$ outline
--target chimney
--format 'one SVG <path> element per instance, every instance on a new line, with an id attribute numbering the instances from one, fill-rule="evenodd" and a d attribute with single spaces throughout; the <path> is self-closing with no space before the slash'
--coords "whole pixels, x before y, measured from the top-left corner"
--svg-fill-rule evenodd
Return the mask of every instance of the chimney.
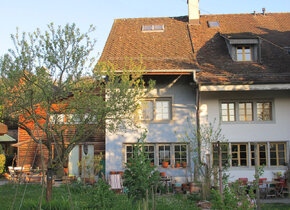
<path id="1" fill-rule="evenodd" d="M 188 14 L 189 20 L 189 24 L 193 25 L 197 25 L 200 24 L 199 21 L 200 14 L 199 13 L 199 0 L 188 0 L 188 6 L 189 16 Z"/>
<path id="2" fill-rule="evenodd" d="M 264 8 L 262 8 L 262 12 L 264 16 L 266 13 L 266 9 Z"/>

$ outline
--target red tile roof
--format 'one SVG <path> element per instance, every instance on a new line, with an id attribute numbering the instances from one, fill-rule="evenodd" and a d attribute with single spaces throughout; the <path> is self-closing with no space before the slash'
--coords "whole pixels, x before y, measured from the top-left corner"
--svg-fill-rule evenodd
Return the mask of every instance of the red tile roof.
<path id="1" fill-rule="evenodd" d="M 130 58 L 134 61 L 138 61 L 142 60 L 146 69 L 151 70 L 166 70 L 199 69 L 198 78 L 199 82 L 205 84 L 248 83 L 290 83 L 290 56 L 283 47 L 290 47 L 290 13 L 267 13 L 265 16 L 261 14 L 254 15 L 250 14 L 208 15 L 201 16 L 199 25 L 187 25 L 187 17 L 165 18 L 151 18 L 121 19 L 115 20 L 110 34 L 99 62 L 109 61 L 117 65 L 121 70 L 124 65 L 126 59 Z M 236 62 L 232 60 L 229 54 L 224 37 L 220 34 L 234 35 L 238 35 L 246 33 L 261 38 L 262 42 L 261 55 L 262 64 L 255 62 Z M 147 25 L 150 24 L 164 24 L 165 27 L 164 32 L 141 32 L 142 25 Z M 221 27 L 211 28 L 208 27 L 207 21 L 218 21 Z"/>

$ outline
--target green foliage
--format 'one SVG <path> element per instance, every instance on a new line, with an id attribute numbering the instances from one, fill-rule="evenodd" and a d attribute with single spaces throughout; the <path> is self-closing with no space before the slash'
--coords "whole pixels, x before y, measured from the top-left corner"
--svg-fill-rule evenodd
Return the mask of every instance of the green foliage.
<path id="1" fill-rule="evenodd" d="M 89 202 L 90 208 L 102 209 L 106 209 L 111 208 L 114 204 L 114 200 L 116 199 L 116 195 L 114 192 L 110 190 L 110 185 L 109 185 L 104 181 L 101 179 L 99 179 L 99 180 L 95 186 L 94 187 L 92 192 L 91 193 L 91 198 Z"/>
<path id="2" fill-rule="evenodd" d="M 140 201 L 147 198 L 149 193 L 150 193 L 153 186 L 156 186 L 160 178 L 158 171 L 155 171 L 155 166 L 150 166 L 150 161 L 147 157 L 145 153 L 144 145 L 146 136 L 146 133 L 143 133 L 141 137 L 138 140 L 136 144 L 133 148 L 133 157 L 129 159 L 129 163 L 126 164 L 127 168 L 124 173 L 124 186 L 128 188 L 128 196 L 134 200 L 132 201 Z"/>
<path id="3" fill-rule="evenodd" d="M 238 182 L 234 182 L 236 183 L 232 183 L 230 187 L 226 186 L 224 189 L 223 194 L 223 201 L 221 198 L 219 191 L 215 190 L 212 190 L 212 192 L 213 200 L 212 198 L 213 209 L 222 209 L 226 210 L 237 209 L 243 210 L 244 209 L 254 209 L 255 205 L 252 203 L 253 196 L 254 198 L 253 192 L 253 188 L 249 188 L 248 186 L 240 186 Z"/>
<path id="4" fill-rule="evenodd" d="M 48 167 L 61 168 L 67 161 L 68 155 L 75 145 L 86 140 L 97 133 L 103 131 L 105 122 L 107 131 L 114 132 L 122 126 L 131 127 L 135 125 L 133 117 L 139 106 L 138 100 L 151 89 L 151 82 L 146 87 L 143 79 L 144 67 L 140 64 L 136 65 L 132 62 L 127 62 L 122 73 L 116 73 L 114 65 L 107 63 L 96 64 L 90 54 L 93 50 L 95 41 L 90 39 L 90 33 L 95 30 L 92 26 L 83 34 L 75 24 L 68 24 L 63 27 L 49 24 L 47 31 L 42 32 L 38 29 L 32 33 L 16 33 L 12 38 L 15 49 L 10 49 L 8 53 L 0 59 L 0 71 L 1 75 L 0 92 L 0 107 L 4 107 L 4 112 L 0 116 L 0 120 L 17 123 L 18 127 L 25 130 L 36 143 L 41 143 L 47 147 L 49 152 Z M 54 160 L 52 160 L 52 143 L 55 150 Z M 69 138 L 65 138 L 67 133 L 72 133 Z"/>
<path id="5" fill-rule="evenodd" d="M 0 152 L 0 173 L 1 175 L 4 171 L 5 167 L 6 158 L 5 154 L 1 154 Z"/>

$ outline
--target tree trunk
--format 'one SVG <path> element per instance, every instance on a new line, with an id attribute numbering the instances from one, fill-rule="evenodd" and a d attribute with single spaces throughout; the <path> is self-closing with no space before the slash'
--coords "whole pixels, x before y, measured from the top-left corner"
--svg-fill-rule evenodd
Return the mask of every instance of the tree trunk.
<path id="1" fill-rule="evenodd" d="M 48 159 L 47 176 L 47 182 L 46 197 L 46 201 L 49 203 L 51 201 L 52 197 L 52 186 L 53 178 L 52 161 L 52 146 L 49 142 L 48 148 L 49 152 Z"/>
<path id="2" fill-rule="evenodd" d="M 256 181 L 255 179 L 256 185 L 256 198 L 257 210 L 260 210 L 260 197 L 259 184 L 258 163 L 257 143 L 254 144 L 255 158 L 255 175 Z"/>
<path id="3" fill-rule="evenodd" d="M 221 148 L 219 140 L 218 142 L 218 149 L 219 165 L 219 189 L 221 197 L 222 201 L 223 199 L 223 189 L 222 174 L 222 159 Z"/>

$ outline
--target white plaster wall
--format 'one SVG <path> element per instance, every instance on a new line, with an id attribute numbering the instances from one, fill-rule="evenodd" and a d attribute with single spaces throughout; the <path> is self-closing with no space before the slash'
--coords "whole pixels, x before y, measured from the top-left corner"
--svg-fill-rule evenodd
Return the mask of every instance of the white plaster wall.
<path id="1" fill-rule="evenodd" d="M 251 91 L 229 92 L 202 92 L 201 97 L 201 108 L 202 106 L 201 121 L 203 123 L 216 121 L 216 123 L 220 123 L 220 100 L 237 100 L 241 99 L 244 100 L 269 99 L 273 101 L 273 121 L 269 122 L 243 122 L 221 123 L 222 132 L 228 140 L 230 142 L 273 142 L 288 141 L 287 158 L 289 158 L 290 125 L 290 90 L 285 91 Z M 241 177 L 248 177 L 249 181 L 253 179 L 254 167 L 241 168 L 233 167 L 229 169 L 230 175 L 230 180 L 235 180 Z M 264 169 L 264 173 L 263 177 L 267 177 L 269 179 L 273 179 L 273 172 L 281 171 L 284 172 L 287 167 L 272 167 L 266 166 Z"/>
<path id="2" fill-rule="evenodd" d="M 193 86 L 188 83 L 193 82 L 184 76 L 178 79 L 175 77 L 167 77 L 161 81 L 157 81 L 155 89 L 151 91 L 151 95 L 155 97 L 166 96 L 172 97 L 172 120 L 168 123 L 156 123 L 142 124 L 142 126 L 148 130 L 146 142 L 151 143 L 164 143 L 169 142 L 171 143 L 179 141 L 176 133 L 183 133 L 188 124 L 187 119 L 190 116 L 195 119 L 195 91 Z M 122 166 L 122 160 L 123 156 L 122 151 L 122 147 L 123 143 L 136 142 L 142 131 L 143 130 L 135 131 L 126 130 L 125 132 L 121 132 L 114 134 L 107 133 L 106 138 L 106 175 L 111 171 L 120 171 L 125 169 Z M 167 175 L 176 177 L 181 182 L 187 175 L 190 176 L 191 174 L 189 170 L 172 168 L 166 169 L 159 168 L 160 171 L 165 171 Z"/>

